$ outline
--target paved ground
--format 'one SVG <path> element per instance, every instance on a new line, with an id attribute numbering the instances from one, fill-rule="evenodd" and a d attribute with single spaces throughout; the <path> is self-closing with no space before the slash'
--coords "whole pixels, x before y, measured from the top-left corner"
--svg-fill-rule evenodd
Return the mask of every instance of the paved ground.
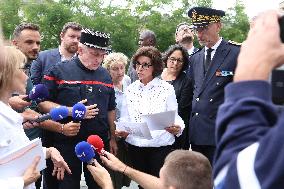
<path id="1" fill-rule="evenodd" d="M 137 183 L 136 183 L 133 181 L 132 181 L 129 187 L 124 187 L 121 189 L 138 189 L 138 187 Z M 84 176 L 82 174 L 81 179 L 81 183 L 80 181 L 81 189 L 87 189 L 88 187 L 86 185 Z"/>
<path id="2" fill-rule="evenodd" d="M 121 189 L 138 189 L 138 187 L 137 182 L 136 184 L 133 180 L 130 185 L 130 187 L 124 187 Z M 83 174 L 81 177 L 81 189 L 87 189 L 88 187 L 86 185 L 85 180 Z"/>

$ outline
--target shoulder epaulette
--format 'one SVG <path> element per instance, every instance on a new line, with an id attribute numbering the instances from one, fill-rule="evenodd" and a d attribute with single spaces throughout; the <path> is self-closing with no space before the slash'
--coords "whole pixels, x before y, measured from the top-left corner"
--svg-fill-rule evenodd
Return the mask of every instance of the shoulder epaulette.
<path id="1" fill-rule="evenodd" d="M 242 44 L 243 43 L 234 42 L 236 41 L 229 40 L 228 43 L 236 46 L 241 46 Z"/>
<path id="2" fill-rule="evenodd" d="M 199 52 L 203 49 L 201 48 L 200 48 L 194 52 L 188 56 L 190 56 L 190 57 Z"/>

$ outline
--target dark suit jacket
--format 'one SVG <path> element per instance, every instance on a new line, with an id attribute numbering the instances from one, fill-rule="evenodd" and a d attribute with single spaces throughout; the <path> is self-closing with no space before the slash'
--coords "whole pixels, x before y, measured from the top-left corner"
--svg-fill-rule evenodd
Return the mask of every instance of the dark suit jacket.
<path id="1" fill-rule="evenodd" d="M 61 62 L 61 56 L 58 48 L 54 49 L 53 49 L 40 52 L 38 58 L 32 62 L 31 69 L 31 79 L 34 85 L 41 83 L 44 75 L 47 74 L 49 69 L 54 65 L 59 62 Z"/>
<path id="2" fill-rule="evenodd" d="M 192 100 L 192 109 L 189 127 L 189 136 L 191 142 L 197 145 L 210 145 L 215 146 L 215 124 L 216 116 L 219 105 L 223 103 L 224 99 L 224 88 L 228 83 L 232 81 L 233 76 L 216 76 L 216 71 L 234 71 L 235 70 L 240 47 L 234 44 L 232 44 L 224 40 L 223 39 L 221 43 L 218 47 L 213 58 L 206 74 L 204 76 L 204 48 L 192 55 L 190 59 L 190 68 L 188 73 L 191 83 L 190 87 L 193 92 L 191 96 Z"/>
<path id="3" fill-rule="evenodd" d="M 194 49 L 192 53 L 193 54 L 189 54 L 189 57 L 195 53 L 200 49 L 195 47 L 194 48 Z"/>

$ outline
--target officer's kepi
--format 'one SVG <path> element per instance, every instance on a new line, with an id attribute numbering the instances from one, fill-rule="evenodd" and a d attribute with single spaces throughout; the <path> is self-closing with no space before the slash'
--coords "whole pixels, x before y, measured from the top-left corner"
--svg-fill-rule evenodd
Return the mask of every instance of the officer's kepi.
<path id="1" fill-rule="evenodd" d="M 110 34 L 105 33 L 103 32 L 97 31 L 93 31 L 90 29 L 84 28 L 81 33 L 80 43 L 81 43 L 89 47 L 94 48 L 105 50 L 107 50 L 106 51 L 110 49 L 109 46 L 109 44 Z"/>
<path id="2" fill-rule="evenodd" d="M 192 19 L 192 23 L 196 28 L 208 26 L 211 22 L 212 23 L 220 22 L 221 18 L 221 17 L 225 16 L 225 12 L 221 10 L 214 9 L 205 7 L 192 7 L 188 12 L 188 16 Z"/>

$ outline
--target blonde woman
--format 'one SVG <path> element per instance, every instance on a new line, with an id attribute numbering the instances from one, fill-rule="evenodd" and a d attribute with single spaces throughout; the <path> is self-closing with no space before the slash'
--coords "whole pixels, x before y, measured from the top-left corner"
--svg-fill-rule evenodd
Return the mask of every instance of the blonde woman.
<path id="1" fill-rule="evenodd" d="M 21 94 L 25 94 L 26 90 L 27 76 L 24 71 L 23 67 L 26 60 L 25 55 L 19 50 L 14 47 L 7 46 L 1 47 L 0 68 L 0 157 L 5 154 L 10 152 L 18 148 L 24 144 L 29 142 L 29 140 L 25 134 L 23 128 L 22 121 L 23 123 L 23 117 L 9 106 L 8 101 L 14 92 Z M 34 161 L 27 169 L 21 177 L 13 177 L 5 178 L 5 175 L 0 175 L 0 184 L 1 188 L 18 189 L 26 189 L 35 188 L 34 183 L 38 178 L 40 174 L 36 167 L 39 162 L 39 157 L 35 157 Z M 51 147 L 49 148 L 43 148 L 47 158 L 51 158 L 54 164 L 54 175 L 56 175 L 58 179 L 63 179 L 65 171 L 71 173 L 70 169 L 56 148 Z"/>
<path id="2" fill-rule="evenodd" d="M 117 121 L 120 117 L 121 111 L 123 105 L 122 104 L 124 93 L 126 89 L 131 83 L 129 76 L 125 75 L 125 68 L 127 64 L 128 60 L 127 56 L 122 53 L 111 53 L 105 57 L 103 65 L 109 72 L 111 76 L 113 82 L 115 93 L 117 107 L 116 105 L 116 115 Z"/>
<path id="3" fill-rule="evenodd" d="M 128 60 L 127 56 L 126 56 L 122 53 L 111 53 L 105 57 L 103 65 L 109 72 L 111 76 L 113 83 L 115 92 L 116 102 L 116 120 L 120 119 L 121 114 L 121 110 L 122 111 L 125 104 L 123 104 L 124 100 L 124 91 L 125 93 L 127 87 L 131 84 L 131 82 L 130 78 L 126 75 L 125 74 L 125 68 L 127 64 Z M 114 184 L 114 188 L 119 189 L 123 187 L 124 186 L 129 186 L 130 182 L 130 179 L 122 174 L 118 172 L 112 172 L 111 175 Z M 119 138 L 117 142 L 118 148 L 117 157 L 124 162 L 128 163 L 129 165 L 130 161 L 128 155 L 126 144 L 124 140 L 124 139 Z"/>

